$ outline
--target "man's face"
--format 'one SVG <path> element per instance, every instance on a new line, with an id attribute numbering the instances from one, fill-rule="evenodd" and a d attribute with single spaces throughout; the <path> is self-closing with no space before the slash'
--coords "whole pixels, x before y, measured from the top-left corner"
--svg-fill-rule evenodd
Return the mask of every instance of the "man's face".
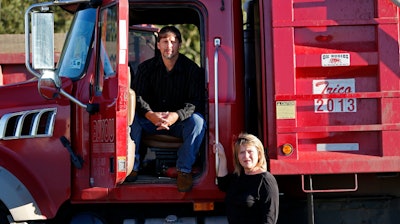
<path id="1" fill-rule="evenodd" d="M 157 46 L 160 51 L 162 56 L 167 59 L 171 59 L 178 56 L 179 53 L 180 43 L 173 32 L 168 32 L 167 34 L 166 32 L 166 37 L 160 39 L 160 40 L 157 44 Z"/>

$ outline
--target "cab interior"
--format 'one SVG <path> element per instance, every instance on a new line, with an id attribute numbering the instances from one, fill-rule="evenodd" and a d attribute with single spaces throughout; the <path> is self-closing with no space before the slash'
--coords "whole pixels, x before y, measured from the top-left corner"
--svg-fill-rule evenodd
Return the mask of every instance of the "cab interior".
<path id="1" fill-rule="evenodd" d="M 166 25 L 175 25 L 181 32 L 183 41 L 180 53 L 183 53 L 194 61 L 204 70 L 205 59 L 204 50 L 201 46 L 204 46 L 204 24 L 201 11 L 193 5 L 173 4 L 149 4 L 131 3 L 129 10 L 129 25 L 130 29 L 129 34 L 129 67 L 131 78 L 133 81 L 138 65 L 142 62 L 156 55 L 158 50 L 156 46 L 156 35 L 159 29 Z M 175 182 L 176 173 L 175 164 L 177 156 L 177 150 L 182 142 L 181 139 L 172 136 L 160 135 L 149 135 L 143 134 L 140 145 L 141 163 L 138 178 L 133 184 L 148 183 L 171 183 Z M 206 133 L 204 139 L 192 171 L 194 180 L 199 177 L 206 166 L 206 144 L 208 136 Z M 204 72 L 204 106 L 201 112 L 208 123 L 207 108 L 207 96 L 206 77 Z M 194 46 L 186 45 L 185 40 L 193 44 L 191 37 L 197 40 Z"/>

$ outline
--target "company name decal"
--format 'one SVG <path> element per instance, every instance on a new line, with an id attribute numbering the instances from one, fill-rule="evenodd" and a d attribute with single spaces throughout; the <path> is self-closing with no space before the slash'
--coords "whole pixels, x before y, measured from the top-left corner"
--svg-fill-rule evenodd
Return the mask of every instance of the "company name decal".
<path id="1" fill-rule="evenodd" d="M 352 93 L 356 92 L 355 89 L 355 79 L 327 79 L 325 80 L 313 80 L 312 87 L 313 94 L 341 94 Z M 342 98 L 338 99 L 332 98 L 327 99 L 315 99 L 314 102 L 315 113 L 322 113 L 343 112 L 357 112 L 357 98 Z"/>
<path id="2" fill-rule="evenodd" d="M 93 123 L 93 142 L 96 143 L 107 143 L 114 142 L 115 140 L 115 123 L 114 118 L 110 119 L 106 119 L 94 120 Z"/>

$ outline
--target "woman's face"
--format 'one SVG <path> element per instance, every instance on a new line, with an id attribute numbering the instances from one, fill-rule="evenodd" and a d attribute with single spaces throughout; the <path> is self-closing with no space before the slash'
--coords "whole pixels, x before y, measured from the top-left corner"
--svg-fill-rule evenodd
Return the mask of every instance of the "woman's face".
<path id="1" fill-rule="evenodd" d="M 253 171 L 256 166 L 258 162 L 258 152 L 256 147 L 252 145 L 240 145 L 240 149 L 238 157 L 240 163 L 243 168 L 244 168 L 246 174 L 252 171 Z"/>

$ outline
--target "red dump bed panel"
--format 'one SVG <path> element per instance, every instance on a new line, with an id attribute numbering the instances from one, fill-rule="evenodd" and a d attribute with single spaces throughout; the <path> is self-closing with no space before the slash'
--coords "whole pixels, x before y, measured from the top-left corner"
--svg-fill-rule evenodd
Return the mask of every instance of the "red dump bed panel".
<path id="1" fill-rule="evenodd" d="M 264 24 L 265 30 L 273 30 L 273 60 L 264 64 L 273 64 L 273 83 L 265 88 L 274 88 L 274 98 L 267 103 L 267 108 L 275 108 L 275 116 L 271 116 L 268 125 L 274 124 L 274 140 L 271 155 L 271 171 L 275 174 L 323 174 L 346 173 L 383 172 L 400 171 L 400 84 L 398 31 L 398 10 L 389 0 L 361 0 L 357 1 L 341 0 L 295 0 L 291 1 L 271 0 L 272 24 Z M 285 156 L 281 151 L 282 145 L 290 143 L 295 148 L 291 155 Z"/>

